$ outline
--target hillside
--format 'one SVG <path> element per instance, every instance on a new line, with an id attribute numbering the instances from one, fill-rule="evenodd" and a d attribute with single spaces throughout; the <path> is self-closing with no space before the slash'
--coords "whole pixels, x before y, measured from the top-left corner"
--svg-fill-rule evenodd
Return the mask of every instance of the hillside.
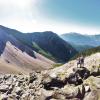
<path id="1" fill-rule="evenodd" d="M 2 26 L 0 26 L 0 56 L 3 52 L 7 42 L 9 41 L 10 42 L 16 47 L 22 51 L 24 51 L 30 55 L 30 56 L 34 57 L 34 53 L 31 48 L 26 45 L 25 45 L 14 37 L 14 36 L 7 32 L 6 33 L 6 28 Z"/>
<path id="2" fill-rule="evenodd" d="M 78 52 L 82 52 L 82 51 L 90 49 L 95 47 L 94 46 L 88 45 L 82 45 L 78 44 L 70 43 Z"/>
<path id="3" fill-rule="evenodd" d="M 83 35 L 79 33 L 65 33 L 67 34 L 62 34 L 61 37 L 62 38 L 66 41 L 68 42 L 75 48 L 79 51 L 81 51 L 95 47 L 100 46 L 100 35 Z"/>
<path id="4" fill-rule="evenodd" d="M 53 60 L 57 62 L 65 62 L 67 61 L 74 56 L 77 52 L 70 44 L 66 42 L 62 39 L 56 34 L 52 32 L 46 31 L 48 32 L 42 32 L 26 33 L 24 34 L 18 31 L 11 29 L 1 26 L 3 31 L 8 34 L 9 34 L 15 38 L 23 44 L 28 47 L 43 55 L 48 58 Z"/>
<path id="5" fill-rule="evenodd" d="M 72 69 L 77 67 L 77 59 L 73 59 L 75 60 L 70 61 L 67 63 L 66 63 L 63 65 L 54 69 L 49 73 L 53 76 L 58 75 L 56 74 L 61 72 L 62 73 L 67 71 L 68 73 L 68 70 L 70 74 L 72 71 L 71 72 Z M 89 67 L 95 66 L 99 66 L 100 62 L 100 52 L 95 52 L 97 53 L 94 53 L 90 55 L 85 57 L 85 64 L 84 65 L 86 66 L 83 66 L 89 69 Z"/>
<path id="6" fill-rule="evenodd" d="M 84 50 L 84 51 L 79 53 L 75 55 L 72 59 L 74 59 L 81 56 L 82 55 L 86 57 L 87 56 L 89 56 L 95 53 L 100 52 L 100 46 L 86 50 Z"/>
<path id="7" fill-rule="evenodd" d="M 4 27 L 0 26 L 0 63 L 1 61 L 0 68 L 0 73 L 4 72 L 5 74 L 5 72 L 10 73 L 18 73 L 18 72 L 22 73 L 29 72 L 33 70 L 42 70 L 52 68 L 53 64 L 55 64 L 55 62 L 45 57 L 40 54 L 39 54 L 32 49 L 27 45 L 26 45 L 20 41 L 15 38 L 14 36 L 9 33 L 7 33 L 4 29 Z M 9 70 L 6 70 L 7 69 Z"/>
<path id="8" fill-rule="evenodd" d="M 30 33 L 29 36 L 32 37 L 32 41 L 36 43 L 41 49 L 48 53 L 54 58 L 58 61 L 60 62 L 64 62 L 68 61 L 71 57 L 77 53 L 75 49 L 74 48 L 73 49 L 71 45 L 63 40 L 56 34 L 52 32 L 47 32 L 49 31 L 40 33 L 38 32 L 34 33 Z M 40 49 L 40 53 L 43 53 L 41 51 Z"/>
<path id="9" fill-rule="evenodd" d="M 31 72 L 32 70 L 45 70 L 45 69 L 49 69 L 52 68 L 52 66 L 53 66 L 54 62 L 42 56 L 43 56 L 35 52 L 34 52 L 34 56 L 36 57 L 34 58 L 28 55 L 27 53 L 23 52 L 22 51 L 13 45 L 9 42 L 7 42 L 4 50 L 3 53 L 2 53 L 0 58 L 4 60 L 7 66 L 6 66 L 2 68 L 2 65 L 0 65 L 0 72 L 2 72 L 2 70 L 1 69 L 5 70 L 6 73 L 6 69 L 5 68 L 10 64 L 11 66 L 13 66 L 13 67 L 11 67 L 9 66 L 9 69 L 11 69 L 11 71 L 10 70 L 9 71 L 7 69 L 8 73 L 11 73 L 12 72 L 12 69 L 11 68 L 13 68 L 13 71 L 14 69 L 17 69 L 17 68 L 21 70 L 19 71 L 20 73 L 23 73 L 23 71 L 28 73 L 28 72 Z M 16 73 L 19 72 L 16 70 L 14 72 L 16 72 Z M 3 63 L 2 63 L 3 64 Z"/>
<path id="10" fill-rule="evenodd" d="M 23 70 L 22 68 L 17 66 L 18 65 L 14 65 L 10 63 L 8 63 L 8 61 L 3 60 L 5 59 L 0 58 L 0 74 L 7 74 L 7 73 L 11 74 L 9 73 L 14 74 L 18 74 L 19 72 L 19 74 L 23 73 L 24 74 L 28 74 L 27 71 L 28 70 Z"/>

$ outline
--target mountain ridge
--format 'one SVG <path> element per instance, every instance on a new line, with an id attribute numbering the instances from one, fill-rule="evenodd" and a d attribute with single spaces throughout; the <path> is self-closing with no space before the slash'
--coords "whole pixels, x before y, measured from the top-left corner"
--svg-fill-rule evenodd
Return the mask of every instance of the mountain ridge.
<path id="1" fill-rule="evenodd" d="M 73 47 L 78 51 L 80 52 L 85 50 L 90 49 L 95 47 L 100 46 L 100 34 L 96 35 L 86 35 L 78 33 L 76 33 L 70 32 L 72 33 L 67 33 L 60 35 L 60 37 L 71 44 L 72 46 Z"/>
<path id="2" fill-rule="evenodd" d="M 8 34 L 12 35 L 13 36 L 23 44 L 27 46 L 33 50 L 34 50 L 49 57 L 50 58 L 52 58 L 59 62 L 59 61 L 61 62 L 65 62 L 69 60 L 76 52 L 77 54 L 77 52 L 70 44 L 66 42 L 55 33 L 54 33 L 50 31 L 41 32 L 25 33 L 25 34 L 20 32 L 13 29 L 5 28 L 7 27 L 2 26 L 1 28 Z M 35 48 L 33 44 L 33 42 L 37 43 L 35 44 L 39 46 L 39 48 Z M 40 47 L 41 49 L 41 50 L 39 49 Z M 34 57 L 34 54 L 33 55 Z"/>
<path id="3" fill-rule="evenodd" d="M 84 35 L 79 33 L 75 33 L 71 32 L 73 33 L 65 33 L 61 35 L 62 38 L 70 43 L 71 41 L 73 43 L 82 45 L 83 43 L 85 45 L 98 46 L 100 45 L 100 34 L 96 35 Z M 75 40 L 76 40 L 76 41 L 75 42 Z M 99 43 L 98 44 L 98 42 L 99 42 Z"/>

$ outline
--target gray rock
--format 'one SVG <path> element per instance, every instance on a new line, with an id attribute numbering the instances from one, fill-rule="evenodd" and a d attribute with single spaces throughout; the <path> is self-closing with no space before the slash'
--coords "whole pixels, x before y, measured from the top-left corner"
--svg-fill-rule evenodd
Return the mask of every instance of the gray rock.
<path id="1" fill-rule="evenodd" d="M 70 100 L 68 99 L 72 100 L 73 98 L 77 98 L 80 93 L 80 92 L 79 88 L 78 88 L 71 86 L 66 85 L 65 87 L 54 91 L 52 97 L 53 98 L 59 100 L 68 100 L 66 99 Z"/>
<path id="2" fill-rule="evenodd" d="M 6 81 L 6 85 L 10 86 L 12 83 L 12 81 Z"/>
<path id="3" fill-rule="evenodd" d="M 12 76 L 10 74 L 6 74 L 5 76 L 4 74 L 4 80 L 6 80 L 10 78 Z"/>
<path id="4" fill-rule="evenodd" d="M 84 88 L 85 86 L 85 92 L 90 92 L 90 90 L 91 90 L 89 85 L 85 85 Z"/>
<path id="5" fill-rule="evenodd" d="M 68 78 L 68 82 L 69 84 L 73 84 L 78 85 L 83 83 L 82 78 L 78 75 L 80 74 L 75 73 L 71 73 Z"/>
<path id="6" fill-rule="evenodd" d="M 0 91 L 2 92 L 6 92 L 9 88 L 9 86 L 7 85 L 0 85 Z"/>
<path id="7" fill-rule="evenodd" d="M 53 91 L 48 91 L 44 89 L 41 89 L 41 91 L 40 100 L 46 100 L 50 99 L 53 94 Z"/>
<path id="8" fill-rule="evenodd" d="M 33 83 L 33 81 L 37 79 L 37 75 L 35 71 L 29 74 L 29 83 Z"/>
<path id="9" fill-rule="evenodd" d="M 84 99 L 85 100 L 99 100 L 100 98 L 100 91 L 96 90 L 94 90 L 90 92 Z"/>
<path id="10" fill-rule="evenodd" d="M 28 100 L 30 94 L 28 93 L 26 93 L 22 95 L 21 98 L 23 100 Z M 34 100 L 34 99 L 33 98 L 33 100 Z"/>
<path id="11" fill-rule="evenodd" d="M 15 87 L 15 92 L 17 95 L 21 95 L 22 91 L 23 90 L 19 87 Z"/>
<path id="12" fill-rule="evenodd" d="M 79 68 L 74 68 L 74 72 L 79 75 L 82 79 L 85 79 L 90 76 L 90 72 L 87 68 L 83 67 Z"/>
<path id="13" fill-rule="evenodd" d="M 35 100 L 33 99 L 35 98 L 33 94 L 30 98 L 30 100 Z"/>
<path id="14" fill-rule="evenodd" d="M 14 86 L 15 85 L 10 85 L 9 88 L 9 90 L 5 93 L 10 94 L 11 94 L 12 90 L 13 92 Z"/>
<path id="15" fill-rule="evenodd" d="M 85 95 L 85 89 L 84 85 L 82 85 L 78 87 L 78 93 L 77 97 L 83 99 Z"/>
<path id="16" fill-rule="evenodd" d="M 20 84 L 18 80 L 15 84 L 15 88 L 16 87 L 20 86 Z"/>
<path id="17" fill-rule="evenodd" d="M 8 98 L 9 97 L 5 94 L 1 94 L 0 96 L 0 100 L 7 100 Z"/>

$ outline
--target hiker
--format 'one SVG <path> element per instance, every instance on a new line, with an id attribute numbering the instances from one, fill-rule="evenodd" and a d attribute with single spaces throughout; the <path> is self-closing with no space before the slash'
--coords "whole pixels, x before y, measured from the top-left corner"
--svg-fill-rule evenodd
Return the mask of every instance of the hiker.
<path id="1" fill-rule="evenodd" d="M 84 67 L 84 57 L 82 55 L 80 60 L 82 61 L 80 61 L 81 63 L 80 67 Z"/>
<path id="2" fill-rule="evenodd" d="M 82 64 L 81 63 L 80 57 L 76 60 L 78 60 L 77 63 L 77 67 L 78 69 L 78 65 Z"/>
<path id="3" fill-rule="evenodd" d="M 77 66 L 77 68 L 79 64 L 81 66 L 79 67 L 84 67 L 84 57 L 82 56 L 78 58 Z"/>

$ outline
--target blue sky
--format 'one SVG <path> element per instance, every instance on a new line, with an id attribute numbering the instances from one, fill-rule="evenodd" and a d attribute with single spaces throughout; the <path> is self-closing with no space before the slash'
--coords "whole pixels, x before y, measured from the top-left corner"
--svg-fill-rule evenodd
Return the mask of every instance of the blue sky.
<path id="1" fill-rule="evenodd" d="M 41 8 L 40 10 L 44 13 L 44 17 L 45 15 L 49 18 L 51 18 L 55 20 L 60 21 L 58 20 L 65 22 L 71 22 L 77 24 L 77 23 L 80 24 L 85 25 L 96 26 L 100 26 L 100 1 L 98 0 L 45 0 L 44 4 L 41 4 L 43 5 L 39 7 Z"/>
<path id="2" fill-rule="evenodd" d="M 76 32 L 84 34 L 100 34 L 100 0 L 8 0 L 0 0 L 0 24 L 3 25 L 16 29 L 23 32 L 27 32 L 42 31 L 53 31 L 59 34 L 71 32 Z"/>

